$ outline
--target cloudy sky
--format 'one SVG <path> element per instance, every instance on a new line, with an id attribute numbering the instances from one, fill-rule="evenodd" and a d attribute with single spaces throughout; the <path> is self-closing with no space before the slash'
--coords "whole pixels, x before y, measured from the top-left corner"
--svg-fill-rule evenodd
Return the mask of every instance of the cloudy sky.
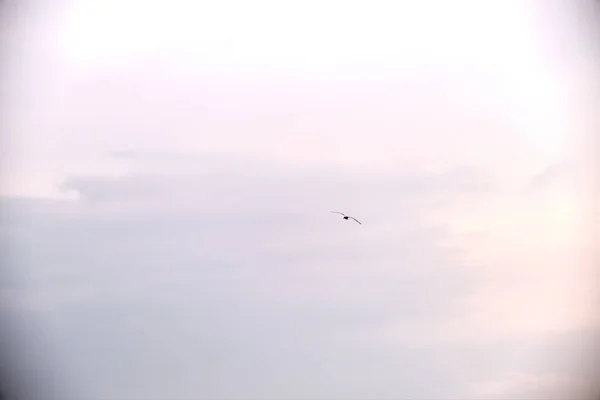
<path id="1" fill-rule="evenodd" d="M 2 119 L 3 145 L 0 233 L 9 267 L 3 269 L 1 312 L 19 370 L 34 377 L 56 393 L 107 399 L 209 398 L 214 399 L 553 398 L 582 389 L 588 349 L 597 330 L 593 232 L 594 160 L 592 149 L 599 67 L 590 28 L 592 9 L 584 2 L 547 0 L 377 1 L 37 1 L 4 8 L 2 39 L 6 56 Z M 331 209 L 354 214 L 364 225 L 341 220 Z"/>

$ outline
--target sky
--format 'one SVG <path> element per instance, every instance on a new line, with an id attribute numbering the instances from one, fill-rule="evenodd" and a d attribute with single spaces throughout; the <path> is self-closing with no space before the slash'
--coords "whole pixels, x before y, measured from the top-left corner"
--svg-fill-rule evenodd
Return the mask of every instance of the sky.
<path id="1" fill-rule="evenodd" d="M 3 148 L 0 230 L 6 265 L 1 278 L 3 333 L 11 345 L 16 371 L 37 378 L 46 395 L 115 399 L 222 399 L 563 398 L 586 392 L 585 374 L 598 331 L 594 208 L 597 191 L 593 132 L 597 131 L 598 55 L 592 33 L 592 6 L 584 1 L 541 0 L 383 1 L 149 1 L 33 0 L 5 6 L 2 36 L 5 58 L 1 121 Z M 341 211 L 359 218 L 361 226 L 329 212 Z"/>

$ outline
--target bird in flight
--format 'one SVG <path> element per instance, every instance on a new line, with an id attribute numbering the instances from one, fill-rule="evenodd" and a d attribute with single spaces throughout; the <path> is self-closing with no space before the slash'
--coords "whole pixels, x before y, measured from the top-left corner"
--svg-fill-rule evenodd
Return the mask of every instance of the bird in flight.
<path id="1" fill-rule="evenodd" d="M 334 213 L 342 215 L 344 220 L 347 220 L 352 219 L 358 223 L 362 225 L 362 223 L 355 218 L 351 216 L 346 215 L 343 213 L 335 211 L 331 211 L 331 213 Z"/>

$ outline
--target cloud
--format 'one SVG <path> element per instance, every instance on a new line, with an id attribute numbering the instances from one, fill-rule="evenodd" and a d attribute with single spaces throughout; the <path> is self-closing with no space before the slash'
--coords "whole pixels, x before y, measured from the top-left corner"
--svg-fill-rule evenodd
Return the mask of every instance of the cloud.
<path id="1" fill-rule="evenodd" d="M 263 160 L 246 163 L 225 158 L 196 156 L 167 173 L 157 174 L 152 166 L 137 166 L 138 170 L 120 178 L 79 176 L 66 180 L 64 189 L 78 192 L 79 200 L 50 201 L 3 198 L 4 209 L 11 210 L 1 226 L 15 244 L 17 266 L 3 286 L 8 307 L 43 322 L 73 372 L 90 392 L 110 396 L 144 395 L 228 397 L 302 397 L 439 396 L 456 385 L 442 375 L 443 357 L 423 350 L 428 362 L 416 367 L 410 343 L 419 339 L 418 329 L 429 329 L 431 322 L 452 319 L 461 312 L 456 301 L 472 290 L 477 278 L 452 250 L 440 245 L 451 232 L 444 225 L 430 225 L 425 221 L 428 211 L 456 198 L 476 196 L 488 189 L 489 182 L 469 167 L 437 173 L 418 172 L 379 176 L 324 168 L 301 167 Z M 406 345 L 391 345 L 378 338 L 377 329 L 391 321 L 406 327 Z M 364 219 L 364 225 L 351 225 L 328 212 L 340 205 Z M 429 381 L 439 381 L 439 389 L 426 383 L 424 373 Z M 431 340 L 444 332 L 430 333 Z"/>
<path id="2" fill-rule="evenodd" d="M 12 242 L 14 269 L 3 277 L 4 313 L 36 321 L 65 361 L 65 367 L 84 392 L 112 397 L 147 396 L 234 398 L 254 396 L 264 398 L 465 397 L 474 381 L 499 380 L 521 368 L 523 355 L 540 356 L 531 340 L 557 335 L 546 327 L 573 329 L 560 321 L 546 326 L 533 318 L 525 327 L 514 324 L 517 309 L 528 304 L 512 304 L 540 294 L 544 287 L 535 283 L 539 269 L 520 272 L 521 286 L 510 284 L 523 260 L 513 266 L 485 264 L 496 258 L 473 261 L 473 248 L 497 239 L 490 230 L 483 235 L 459 234 L 449 220 L 435 222 L 431 215 L 486 202 L 495 195 L 495 183 L 481 170 L 465 167 L 436 172 L 411 169 L 373 171 L 289 163 L 263 157 L 236 158 L 228 154 L 184 154 L 136 150 L 117 154 L 130 162 L 129 172 L 120 176 L 72 176 L 65 181 L 61 189 L 77 193 L 77 200 L 38 200 L 22 198 L 2 198 L 1 234 Z M 349 224 L 328 212 L 335 207 L 356 214 L 365 225 Z M 573 371 L 548 371 L 568 378 Z M 540 373 L 533 365 L 523 373 Z M 550 304 L 544 296 L 539 307 Z"/>
<path id="3" fill-rule="evenodd" d="M 327 209 L 334 205 L 356 207 L 373 198 L 380 202 L 377 213 L 392 215 L 409 202 L 435 200 L 437 196 L 459 196 L 463 193 L 478 193 L 490 190 L 490 180 L 482 172 L 470 167 L 458 167 L 441 171 L 429 171 L 403 167 L 390 169 L 367 170 L 356 168 L 322 165 L 315 163 L 300 165 L 266 157 L 217 153 L 195 155 L 161 152 L 128 152 L 128 157 L 135 160 L 138 170 L 120 177 L 92 176 L 70 177 L 61 186 L 64 191 L 77 191 L 83 200 L 107 203 L 124 203 L 131 199 L 137 204 L 155 201 L 163 207 L 169 204 L 181 204 L 190 202 L 200 209 L 206 206 L 229 207 L 228 212 L 234 212 L 242 207 L 260 208 L 261 204 L 268 203 L 270 208 L 302 211 L 303 207 L 313 207 L 328 204 Z"/>
<path id="4" fill-rule="evenodd" d="M 1 198 L 0 233 L 11 268 L 1 275 L 2 316 L 26 326 L 33 338 L 13 334 L 25 359 L 34 360 L 39 352 L 26 342 L 38 340 L 54 350 L 56 363 L 84 393 L 106 398 L 124 397 L 299 398 L 464 398 L 472 383 L 518 381 L 522 383 L 574 376 L 556 356 L 554 367 L 527 364 L 545 350 L 536 344 L 543 340 L 570 353 L 557 337 L 593 325 L 583 305 L 590 305 L 590 262 L 579 255 L 593 246 L 576 235 L 591 220 L 583 211 L 584 187 L 567 175 L 534 179 L 545 190 L 518 191 L 533 173 L 564 158 L 568 137 L 587 133 L 595 59 L 568 31 L 577 21 L 512 1 L 483 6 L 468 1 L 431 14 L 429 6 L 348 7 L 303 5 L 296 10 L 274 5 L 278 19 L 254 6 L 192 5 L 183 8 L 146 3 L 142 19 L 136 3 L 120 4 L 119 13 L 85 2 L 21 13 L 11 37 L 15 40 L 8 90 L 11 107 L 1 121 L 11 140 L 10 176 L 1 193 L 63 197 L 59 200 Z M 333 208 L 358 216 L 365 225 L 349 224 L 328 212 Z M 156 37 L 155 16 L 163 28 Z M 439 39 L 430 26 L 442 27 Z M 297 26 L 314 26 L 308 34 Z"/>
<path id="5" fill-rule="evenodd" d="M 530 180 L 529 185 L 530 187 L 535 188 L 542 187 L 552 183 L 561 178 L 564 177 L 567 172 L 566 170 L 568 166 L 563 162 L 561 163 L 556 163 L 549 166 L 542 171 L 537 174 Z"/>
<path id="6" fill-rule="evenodd" d="M 473 398 L 482 399 L 515 399 L 519 398 L 534 399 L 559 399 L 586 398 L 590 393 L 586 391 L 587 381 L 575 378 L 562 376 L 551 373 L 538 375 L 532 374 L 513 373 L 501 380 L 491 380 L 478 383 L 474 385 L 472 394 Z"/>
<path id="7" fill-rule="evenodd" d="M 304 264 L 317 261 L 340 265 L 354 274 L 368 261 L 376 262 L 371 271 L 390 269 L 396 254 L 403 253 L 412 262 L 419 262 L 422 247 L 433 245 L 447 234 L 442 226 L 427 227 L 422 221 L 431 207 L 440 206 L 434 199 L 442 193 L 446 201 L 451 201 L 448 192 L 460 197 L 472 190 L 476 193 L 484 187 L 468 170 L 433 175 L 388 177 L 355 177 L 340 172 L 304 170 L 274 166 L 254 169 L 225 164 L 214 173 L 158 176 L 151 174 L 134 174 L 120 178 L 81 177 L 68 180 L 64 187 L 78 192 L 82 197 L 76 202 L 30 204 L 28 212 L 34 215 L 28 227 L 20 220 L 21 231 L 39 236 L 27 238 L 40 244 L 38 255 L 48 264 L 56 257 L 63 256 L 59 252 L 67 237 L 71 248 L 84 249 L 87 243 L 103 244 L 105 254 L 102 258 L 121 265 L 114 257 L 119 254 L 145 256 L 145 262 L 154 265 L 180 261 L 188 264 L 199 256 L 222 265 L 219 269 L 227 270 L 227 264 L 238 267 L 243 261 L 252 262 L 267 261 L 271 263 Z M 354 210 L 367 220 L 362 230 L 339 223 L 329 212 L 332 204 L 346 203 L 344 209 Z M 74 253 L 67 264 L 56 262 L 62 266 L 89 264 Z M 368 195 L 370 201 L 376 199 L 380 208 L 367 210 L 364 203 Z M 414 269 L 415 273 L 431 273 L 424 269 Z M 166 251 L 166 255 L 159 259 L 159 253 Z M 106 266 L 100 273 L 108 273 Z M 329 228 L 322 227 L 325 220 Z M 216 165 L 209 162 L 204 167 Z"/>

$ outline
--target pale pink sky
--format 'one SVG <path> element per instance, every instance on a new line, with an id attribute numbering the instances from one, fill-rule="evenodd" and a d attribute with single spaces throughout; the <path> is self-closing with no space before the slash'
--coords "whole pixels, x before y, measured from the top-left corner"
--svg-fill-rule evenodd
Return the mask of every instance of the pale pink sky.
<path id="1" fill-rule="evenodd" d="M 595 293 L 591 218 L 596 190 L 590 140 L 596 129 L 597 58 L 587 3 L 557 0 L 439 1 L 107 1 L 39 1 L 7 12 L 8 76 L 2 124 L 8 146 L 1 197 L 17 210 L 7 237 L 21 250 L 14 276 L 28 285 L 2 285 L 10 310 L 47 323 L 55 348 L 65 352 L 83 391 L 111 396 L 179 395 L 308 397 L 347 396 L 427 397 L 441 394 L 415 385 L 404 390 L 394 382 L 393 374 L 436 382 L 446 396 L 501 396 L 520 382 L 546 390 L 548 376 L 571 383 L 575 372 L 540 370 L 535 344 L 598 328 L 589 304 Z M 69 328 L 114 319 L 129 327 L 128 315 L 157 315 L 156 322 L 138 322 L 154 332 L 137 345 L 135 331 L 105 333 L 114 348 L 132 349 L 128 359 L 101 354 L 103 335 L 84 340 Z M 341 208 L 365 221 L 359 230 L 327 214 Z M 468 360 L 468 345 L 479 349 L 449 384 L 444 365 Z M 336 346 L 322 342 L 331 321 L 347 327 Z M 432 362 L 431 370 L 397 364 L 404 352 Z M 122 365 L 117 373 L 82 365 L 90 357 Z M 280 344 L 261 357 L 252 350 L 267 345 L 273 329 L 281 329 Z M 103 218 L 118 224 L 118 236 L 139 231 L 138 236 L 112 243 L 113 234 Z M 309 331 L 306 341 L 291 327 L 293 316 Z M 258 364 L 250 379 L 235 365 L 238 356 L 240 365 Z M 356 364 L 345 367 L 352 346 L 358 346 Z M 495 362 L 492 355 L 514 354 L 514 359 Z M 153 353 L 158 366 L 141 368 Z M 185 308 L 200 303 L 197 315 Z"/>

